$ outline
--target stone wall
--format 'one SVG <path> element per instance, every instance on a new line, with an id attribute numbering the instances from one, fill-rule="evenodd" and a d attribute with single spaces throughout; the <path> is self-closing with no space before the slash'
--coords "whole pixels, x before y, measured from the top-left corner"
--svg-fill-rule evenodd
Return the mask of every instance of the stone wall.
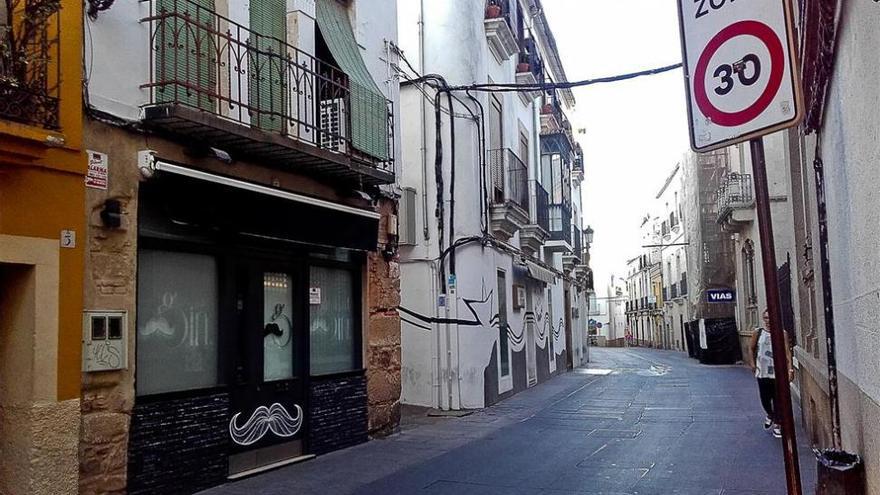
<path id="1" fill-rule="evenodd" d="M 141 144 L 128 132 L 87 120 L 84 139 L 87 147 L 108 154 L 109 178 L 107 190 L 87 188 L 85 211 L 88 233 L 82 241 L 86 246 L 84 289 L 84 310 L 116 310 L 128 312 L 129 353 L 127 370 L 82 374 L 80 461 L 80 494 L 126 494 L 127 448 L 131 410 L 134 402 L 134 351 L 136 288 L 137 196 L 139 176 L 135 163 L 136 151 Z M 99 215 L 107 199 L 119 200 L 122 207 L 122 223 L 119 229 L 106 229 Z"/>
<path id="2" fill-rule="evenodd" d="M 369 427 L 370 434 L 380 436 L 390 433 L 398 426 L 400 418 L 401 372 L 401 342 L 400 319 L 397 309 L 400 303 L 400 270 L 395 238 L 389 235 L 389 222 L 396 222 L 396 201 L 385 199 L 380 202 L 381 219 L 379 226 L 379 251 L 369 253 L 367 262 L 368 280 L 368 320 L 366 336 L 366 357 Z M 385 249 L 391 254 L 382 254 Z"/>

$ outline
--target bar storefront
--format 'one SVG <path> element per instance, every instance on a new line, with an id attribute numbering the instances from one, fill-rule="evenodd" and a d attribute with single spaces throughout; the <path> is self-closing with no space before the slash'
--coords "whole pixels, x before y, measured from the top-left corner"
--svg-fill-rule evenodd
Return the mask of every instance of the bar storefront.
<path id="1" fill-rule="evenodd" d="M 367 389 L 364 360 L 365 280 L 367 253 L 376 249 L 380 215 L 376 211 L 313 198 L 158 160 L 154 176 L 140 184 L 138 213 L 135 396 L 128 448 L 128 487 L 130 493 L 196 490 L 265 469 L 362 442 L 367 439 Z"/>

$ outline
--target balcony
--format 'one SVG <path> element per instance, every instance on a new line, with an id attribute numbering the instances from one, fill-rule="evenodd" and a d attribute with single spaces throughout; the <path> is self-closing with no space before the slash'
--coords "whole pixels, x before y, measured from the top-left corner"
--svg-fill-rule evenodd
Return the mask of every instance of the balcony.
<path id="1" fill-rule="evenodd" d="M 516 37 L 513 31 L 510 0 L 489 0 L 486 5 L 484 25 L 489 48 L 493 55 L 499 63 L 503 62 L 509 59 L 518 52 L 518 46 Z"/>
<path id="2" fill-rule="evenodd" d="M 549 208 L 550 218 L 550 241 L 546 247 L 549 251 L 569 253 L 573 250 L 572 237 L 572 214 L 570 205 L 566 204 L 550 204 Z"/>
<path id="3" fill-rule="evenodd" d="M 574 150 L 574 158 L 572 164 L 572 180 L 579 183 L 583 181 L 584 177 L 584 155 L 583 150 L 580 144 L 575 143 Z"/>
<path id="4" fill-rule="evenodd" d="M 545 93 L 542 98 L 542 104 L 540 113 L 541 125 L 541 134 L 544 135 L 560 132 L 563 130 L 563 122 L 568 121 L 564 113 L 557 93 L 550 93 Z"/>
<path id="5" fill-rule="evenodd" d="M 520 248 L 528 254 L 532 254 L 538 251 L 550 237 L 549 204 L 549 194 L 540 182 L 531 179 L 530 184 L 533 191 L 535 208 L 529 223 L 520 230 Z"/>
<path id="6" fill-rule="evenodd" d="M 492 230 L 504 240 L 508 240 L 519 230 L 529 223 L 528 183 L 528 170 L 524 163 L 509 149 L 495 149 L 489 152 L 490 178 L 491 182 L 490 195 L 490 218 Z"/>
<path id="7" fill-rule="evenodd" d="M 582 249 L 582 237 L 581 230 L 576 226 L 572 227 L 573 232 L 571 237 L 572 251 L 563 255 L 563 267 L 570 266 L 569 270 L 574 268 L 581 264 L 581 258 L 583 254 Z"/>
<path id="8" fill-rule="evenodd" d="M 522 40 L 519 56 L 519 61 L 516 72 L 516 80 L 517 84 L 522 84 L 535 85 L 544 82 L 544 71 L 543 62 L 539 55 L 538 49 L 533 38 L 527 38 Z M 539 97 L 541 93 L 539 89 L 534 91 L 522 91 L 518 93 L 523 102 L 527 104 Z"/>
<path id="9" fill-rule="evenodd" d="M 141 21 L 150 27 L 151 78 L 141 88 L 149 91 L 151 101 L 144 109 L 144 125 L 170 137 L 224 150 L 234 156 L 246 156 L 271 166 L 296 171 L 336 182 L 369 185 L 394 183 L 393 157 L 394 141 L 391 102 L 364 87 L 343 71 L 278 39 L 261 35 L 190 0 L 140 0 L 150 5 L 151 15 Z"/>
<path id="10" fill-rule="evenodd" d="M 29 9 L 31 2 L 12 3 L 12 12 L 2 11 L 9 16 L 0 21 L 0 25 L 4 25 L 0 42 L 0 119 L 52 130 L 59 130 L 60 72 L 60 23 L 58 19 L 58 9 L 46 6 L 41 9 Z"/>
<path id="11" fill-rule="evenodd" d="M 719 213 L 718 218 L 718 224 L 726 223 L 734 225 L 746 223 L 754 221 L 754 214 L 751 210 L 754 200 L 751 176 L 747 174 L 729 173 L 722 181 L 717 192 Z"/>

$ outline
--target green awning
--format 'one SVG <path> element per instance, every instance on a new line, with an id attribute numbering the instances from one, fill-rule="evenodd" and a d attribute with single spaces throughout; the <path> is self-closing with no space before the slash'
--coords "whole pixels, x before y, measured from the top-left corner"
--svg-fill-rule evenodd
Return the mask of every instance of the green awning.
<path id="1" fill-rule="evenodd" d="M 351 138 L 352 146 L 362 152 L 383 160 L 389 158 L 389 137 L 387 100 L 376 84 L 369 72 L 361 56 L 346 9 L 336 0 L 317 0 L 316 5 L 317 23 L 323 37 L 339 68 L 349 76 L 350 92 L 350 106 Z"/>

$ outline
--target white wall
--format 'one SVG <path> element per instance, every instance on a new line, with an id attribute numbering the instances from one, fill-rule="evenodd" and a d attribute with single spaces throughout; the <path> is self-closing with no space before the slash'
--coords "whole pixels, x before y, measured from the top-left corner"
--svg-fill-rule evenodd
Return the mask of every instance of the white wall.
<path id="1" fill-rule="evenodd" d="M 876 403 L 880 404 L 880 342 L 876 325 L 880 318 L 880 258 L 877 247 L 880 243 L 880 211 L 878 207 L 878 164 L 880 160 L 880 134 L 877 115 L 877 103 L 880 99 L 880 85 L 876 84 L 877 53 L 880 48 L 880 10 L 874 2 L 847 2 L 840 26 L 835 66 L 827 100 L 826 115 L 821 145 L 826 181 L 829 247 L 839 372 L 856 385 Z M 818 246 L 813 247 L 818 260 Z"/>
<path id="2" fill-rule="evenodd" d="M 522 333 L 523 312 L 513 310 L 513 260 L 511 256 L 491 247 L 472 244 L 456 250 L 457 302 L 450 301 L 450 314 L 462 319 L 471 317 L 470 308 L 478 312 L 482 326 L 431 325 L 431 331 L 403 323 L 403 402 L 438 407 L 475 408 L 484 406 L 484 370 L 489 362 L 493 346 L 499 349 L 498 330 L 489 324 L 497 309 L 496 274 L 499 268 L 507 273 L 507 317 L 512 333 Z M 515 57 L 499 64 L 490 53 L 483 24 L 484 10 L 477 2 L 466 0 L 424 1 L 424 44 L 419 39 L 420 2 L 402 0 L 398 2 L 400 46 L 411 66 L 425 74 L 441 74 L 450 85 L 514 81 Z M 431 275 L 430 262 L 440 255 L 438 222 L 434 214 L 436 206 L 434 112 L 432 88 L 425 88 L 431 99 L 428 103 L 414 86 L 402 88 L 401 133 L 401 186 L 415 188 L 417 193 L 417 245 L 402 247 L 402 305 L 408 309 L 419 308 L 420 314 L 445 316 L 447 310 L 437 307 L 437 295 L 426 288 L 433 286 L 438 293 L 437 277 Z M 480 200 L 481 192 L 480 148 L 478 126 L 467 118 L 455 118 L 455 238 L 481 235 Z M 519 130 L 521 124 L 529 135 L 529 156 L 520 157 L 533 173 L 539 147 L 536 108 L 534 104 L 524 104 L 516 93 L 500 94 L 504 111 L 503 146 L 519 154 Z M 449 187 L 451 183 L 449 119 L 444 113 L 442 119 L 444 198 L 444 219 L 448 222 L 451 212 Z M 554 328 L 563 320 L 564 310 L 562 284 L 560 279 L 551 291 Z M 555 352 L 562 353 L 566 344 L 564 331 L 556 340 L 554 332 L 536 331 L 536 345 L 549 354 L 548 338 L 553 335 Z M 550 305 L 542 290 L 532 294 L 535 313 L 543 315 Z M 499 379 L 499 394 L 513 387 L 511 377 Z M 475 92 L 476 97 L 488 113 L 489 95 Z M 466 304 L 464 299 L 480 300 L 492 294 L 486 304 Z M 455 376 L 452 388 L 446 388 L 445 380 L 432 377 Z M 457 95 L 476 113 L 479 108 L 463 95 Z M 466 108 L 456 101 L 456 114 L 468 114 Z M 452 233 L 445 222 L 444 249 Z M 510 353 L 523 350 L 524 342 L 511 347 Z M 452 354 L 450 367 L 446 360 L 447 341 Z M 518 234 L 508 242 L 513 246 L 519 246 Z M 444 95 L 441 107 L 447 108 L 447 99 Z M 561 270 L 561 256 L 554 261 Z M 407 64 L 401 61 L 400 66 L 409 72 Z M 422 234 L 427 226 L 428 239 Z M 423 104 L 426 116 L 422 122 Z"/>
<path id="3" fill-rule="evenodd" d="M 150 35 L 148 23 L 141 23 L 140 19 L 150 16 L 150 2 L 126 1 L 114 4 L 113 8 L 101 13 L 96 21 L 85 16 L 85 72 L 89 102 L 96 108 L 117 117 L 129 120 L 139 120 L 141 107 L 149 102 L 149 92 L 140 86 L 150 81 Z"/>

